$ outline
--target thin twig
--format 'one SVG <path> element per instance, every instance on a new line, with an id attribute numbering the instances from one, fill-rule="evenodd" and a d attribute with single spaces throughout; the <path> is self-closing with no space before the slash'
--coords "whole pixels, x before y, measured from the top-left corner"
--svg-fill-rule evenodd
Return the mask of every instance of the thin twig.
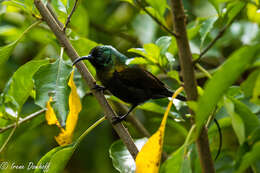
<path id="1" fill-rule="evenodd" d="M 231 25 L 239 15 L 240 13 L 238 12 L 228 24 L 221 29 L 217 35 L 208 45 L 200 54 L 198 58 L 199 59 L 197 59 L 194 61 L 193 62 L 194 64 L 200 61 L 203 56 L 203 54 L 204 56 L 206 52 L 207 53 L 210 48 L 223 36 L 225 32 Z M 247 3 L 245 3 L 245 4 L 241 10 L 239 11 L 241 11 L 245 8 Z"/>
<path id="2" fill-rule="evenodd" d="M 178 35 L 172 31 L 160 21 L 154 16 L 143 6 L 142 2 L 139 1 L 141 0 L 136 0 L 136 2 L 142 10 L 146 12 L 154 21 L 166 31 L 170 34 L 176 37 L 178 37 Z"/>
<path id="3" fill-rule="evenodd" d="M 68 25 L 74 12 L 75 12 L 78 1 L 79 0 L 75 0 L 75 2 L 71 12 L 67 18 L 64 28 L 63 27 L 63 32 L 65 32 Z"/>
<path id="4" fill-rule="evenodd" d="M 6 146 L 13 135 L 17 127 L 16 124 L 15 125 L 10 134 L 9 135 L 0 149 L 0 153 L 2 153 L 2 152 Z"/>
<path id="5" fill-rule="evenodd" d="M 140 46 L 142 45 L 142 44 L 138 38 L 134 36 L 130 35 L 120 31 L 116 30 L 109 29 L 103 26 L 97 24 L 93 22 L 90 22 L 90 26 L 91 26 L 96 29 L 96 30 L 104 33 L 110 35 L 114 35 L 122 38 L 134 44 L 136 44 Z"/>
<path id="6" fill-rule="evenodd" d="M 102 92 L 103 91 L 97 91 L 93 92 L 93 94 L 96 98 L 103 109 L 106 117 L 112 125 L 113 127 L 128 149 L 133 158 L 135 159 L 137 155 L 138 151 L 137 147 L 135 146 L 134 142 L 126 128 L 124 127 L 122 123 L 113 124 L 113 119 L 116 115 L 111 107 L 108 103 Z M 75 50 L 69 41 L 69 40 L 66 36 L 65 32 L 61 29 L 54 18 L 49 11 L 42 2 L 41 0 L 34 0 L 34 3 L 36 7 L 39 11 L 44 20 L 50 28 L 55 35 L 57 39 L 60 43 L 62 47 L 64 47 L 67 54 L 70 58 L 73 61 L 80 56 L 78 54 Z M 95 86 L 96 82 L 95 80 L 83 62 L 78 62 L 76 66 L 89 87 L 89 88 L 93 88 Z"/>
<path id="7" fill-rule="evenodd" d="M 19 121 L 18 124 L 20 125 L 36 117 L 45 111 L 47 109 L 43 109 L 41 110 L 40 110 L 27 116 Z M 11 124 L 5 127 L 1 128 L 0 129 L 0 133 L 2 133 L 11 128 L 15 127 L 16 123 L 12 123 L 14 124 Z"/>
<path id="8" fill-rule="evenodd" d="M 83 134 L 77 139 L 77 141 L 76 145 L 78 145 L 84 138 L 87 134 L 100 124 L 107 119 L 106 118 L 105 116 L 103 117 L 98 120 L 88 128 L 87 127 L 87 131 L 86 129 Z"/>
<path id="9" fill-rule="evenodd" d="M 198 63 L 197 62 L 195 66 L 203 73 L 209 78 L 213 77 L 211 75 L 211 74 Z"/>

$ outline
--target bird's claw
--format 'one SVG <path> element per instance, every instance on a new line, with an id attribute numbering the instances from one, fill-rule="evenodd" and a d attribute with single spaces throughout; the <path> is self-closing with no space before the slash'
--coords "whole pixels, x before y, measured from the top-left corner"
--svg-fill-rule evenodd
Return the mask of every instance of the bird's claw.
<path id="1" fill-rule="evenodd" d="M 90 89 L 92 90 L 99 91 L 103 91 L 107 89 L 103 86 L 102 86 L 95 84 L 96 85 L 92 88 Z"/>
<path id="2" fill-rule="evenodd" d="M 112 119 L 112 124 L 115 125 L 125 120 L 127 118 L 124 116 L 114 116 Z"/>

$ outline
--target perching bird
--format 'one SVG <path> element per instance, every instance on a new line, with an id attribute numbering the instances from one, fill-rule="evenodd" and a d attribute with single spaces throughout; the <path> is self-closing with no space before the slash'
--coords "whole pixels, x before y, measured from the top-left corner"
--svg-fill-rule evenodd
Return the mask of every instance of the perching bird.
<path id="1" fill-rule="evenodd" d="M 127 57 L 121 53 L 111 46 L 98 46 L 93 48 L 88 56 L 84 56 L 77 59 L 73 62 L 73 65 L 82 60 L 89 60 L 91 64 L 95 67 L 97 76 L 104 86 L 104 87 L 98 85 L 93 89 L 99 89 L 103 90 L 108 89 L 113 95 L 126 102 L 131 104 L 131 107 L 128 112 L 124 115 L 116 118 L 114 122 L 115 123 L 119 122 L 125 119 L 130 112 L 138 105 L 145 102 L 150 99 L 157 99 L 161 98 L 170 97 L 173 95 L 173 92 L 166 88 L 165 84 L 163 83 L 151 73 L 141 68 L 128 66 L 126 63 Z M 186 97 L 178 95 L 177 99 L 184 101 Z"/>

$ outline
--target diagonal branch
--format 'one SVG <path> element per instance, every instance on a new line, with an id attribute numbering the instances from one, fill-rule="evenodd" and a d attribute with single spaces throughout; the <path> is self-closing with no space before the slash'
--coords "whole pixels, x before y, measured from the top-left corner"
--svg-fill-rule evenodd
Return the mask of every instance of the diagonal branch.
<path id="1" fill-rule="evenodd" d="M 49 11 L 42 2 L 41 0 L 34 0 L 34 3 L 36 7 L 39 11 L 44 20 L 50 28 L 55 35 L 57 39 L 60 43 L 62 47 L 64 47 L 67 54 L 70 58 L 73 61 L 80 56 L 78 54 L 74 49 L 63 31 L 59 26 Z M 114 125 L 112 122 L 112 118 L 116 116 L 110 105 L 109 105 L 102 92 L 100 91 L 96 91 L 93 93 L 100 105 L 103 109 L 106 117 L 111 123 L 114 129 L 122 140 L 128 149 L 133 158 L 137 157 L 138 150 L 133 141 L 133 140 L 130 135 L 126 128 L 120 123 Z M 88 70 L 83 62 L 78 62 L 76 66 L 89 87 L 89 88 L 93 88 L 95 85 L 96 81 Z"/>

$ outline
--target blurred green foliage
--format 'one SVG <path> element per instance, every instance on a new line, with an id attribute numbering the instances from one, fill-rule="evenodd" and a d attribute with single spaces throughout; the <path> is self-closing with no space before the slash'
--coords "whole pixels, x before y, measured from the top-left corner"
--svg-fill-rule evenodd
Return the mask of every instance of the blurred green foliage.
<path id="1" fill-rule="evenodd" d="M 195 118 L 198 126 L 204 125 L 214 107 L 216 109 L 216 117 L 219 121 L 223 134 L 223 147 L 219 158 L 215 162 L 217 173 L 245 172 L 260 173 L 260 128 L 259 124 L 260 114 L 260 53 L 259 48 L 260 38 L 259 21 L 248 18 L 248 4 L 253 5 L 259 9 L 258 1 L 252 0 L 183 0 L 187 17 L 187 31 L 191 49 L 194 59 L 198 58 L 201 53 L 224 28 L 225 32 L 209 51 L 208 50 L 198 63 L 214 77 L 209 81 L 206 74 L 196 69 L 197 80 L 202 96 L 198 102 L 188 103 L 199 116 Z M 87 55 L 92 48 L 100 44 L 107 44 L 113 46 L 129 57 L 128 64 L 136 64 L 148 70 L 157 76 L 173 90 L 179 87 L 182 82 L 182 77 L 179 72 L 178 50 L 175 38 L 168 33 L 140 8 L 136 0 L 86 0 L 80 1 L 66 31 L 68 38 L 80 56 Z M 7 0 L 0 3 L 0 129 L 15 122 L 17 117 L 24 118 L 40 109 L 44 106 L 46 99 L 39 105 L 36 100 L 41 94 L 47 97 L 52 94 L 45 90 L 39 90 L 44 77 L 55 83 L 56 75 L 52 78 L 46 77 L 49 72 L 54 75 L 49 67 L 59 60 L 61 48 L 54 35 L 45 23 L 40 21 L 40 15 L 32 0 Z M 108 122 L 104 122 L 89 133 L 74 151 L 63 172 L 84 172 L 93 173 L 134 172 L 134 165 L 132 159 L 121 142 L 117 141 L 118 137 Z M 36 165 L 43 156 L 50 151 L 62 149 L 57 147 L 54 137 L 58 135 L 59 129 L 54 126 L 47 126 L 43 113 L 32 120 L 22 124 L 15 130 L 14 134 L 0 155 L 0 164 L 4 161 L 18 165 L 27 165 L 32 162 Z M 161 172 L 201 172 L 200 165 L 195 145 L 191 144 L 185 151 L 183 145 L 191 126 L 187 103 L 176 101 L 168 119 L 165 137 L 164 151 L 171 157 L 162 165 Z M 74 136 L 75 140 L 90 126 L 98 119 L 103 116 L 102 110 L 94 97 L 88 94 L 90 91 L 77 70 L 74 77 L 83 106 Z M 168 99 L 161 99 L 147 102 L 137 108 L 134 115 L 141 121 L 151 134 L 156 131 L 159 126 L 162 116 L 169 101 Z M 171 30 L 173 26 L 170 1 L 146 0 L 141 3 L 146 11 L 153 15 L 156 19 Z M 64 24 L 73 7 L 74 0 L 52 0 L 51 4 L 60 21 Z M 209 129 L 210 146 L 213 158 L 217 151 L 219 143 L 218 131 L 215 124 L 210 124 Z M 139 145 L 146 139 L 130 123 L 126 122 L 128 129 Z M 12 129 L 0 133 L 0 147 L 4 144 Z M 70 69 L 71 62 L 65 54 L 63 65 Z M 95 77 L 95 69 L 86 61 L 87 68 Z M 112 96 L 106 96 L 110 101 L 123 102 Z M 0 166 L 0 172 L 19 172 L 16 169 L 1 170 Z M 63 106 L 67 104 L 66 100 L 60 100 Z M 121 110 L 115 107 L 116 112 L 122 114 Z M 62 85 L 66 85 L 66 81 L 61 81 Z M 23 173 L 29 170 L 18 170 Z M 55 85 L 50 87 L 55 91 Z"/>

